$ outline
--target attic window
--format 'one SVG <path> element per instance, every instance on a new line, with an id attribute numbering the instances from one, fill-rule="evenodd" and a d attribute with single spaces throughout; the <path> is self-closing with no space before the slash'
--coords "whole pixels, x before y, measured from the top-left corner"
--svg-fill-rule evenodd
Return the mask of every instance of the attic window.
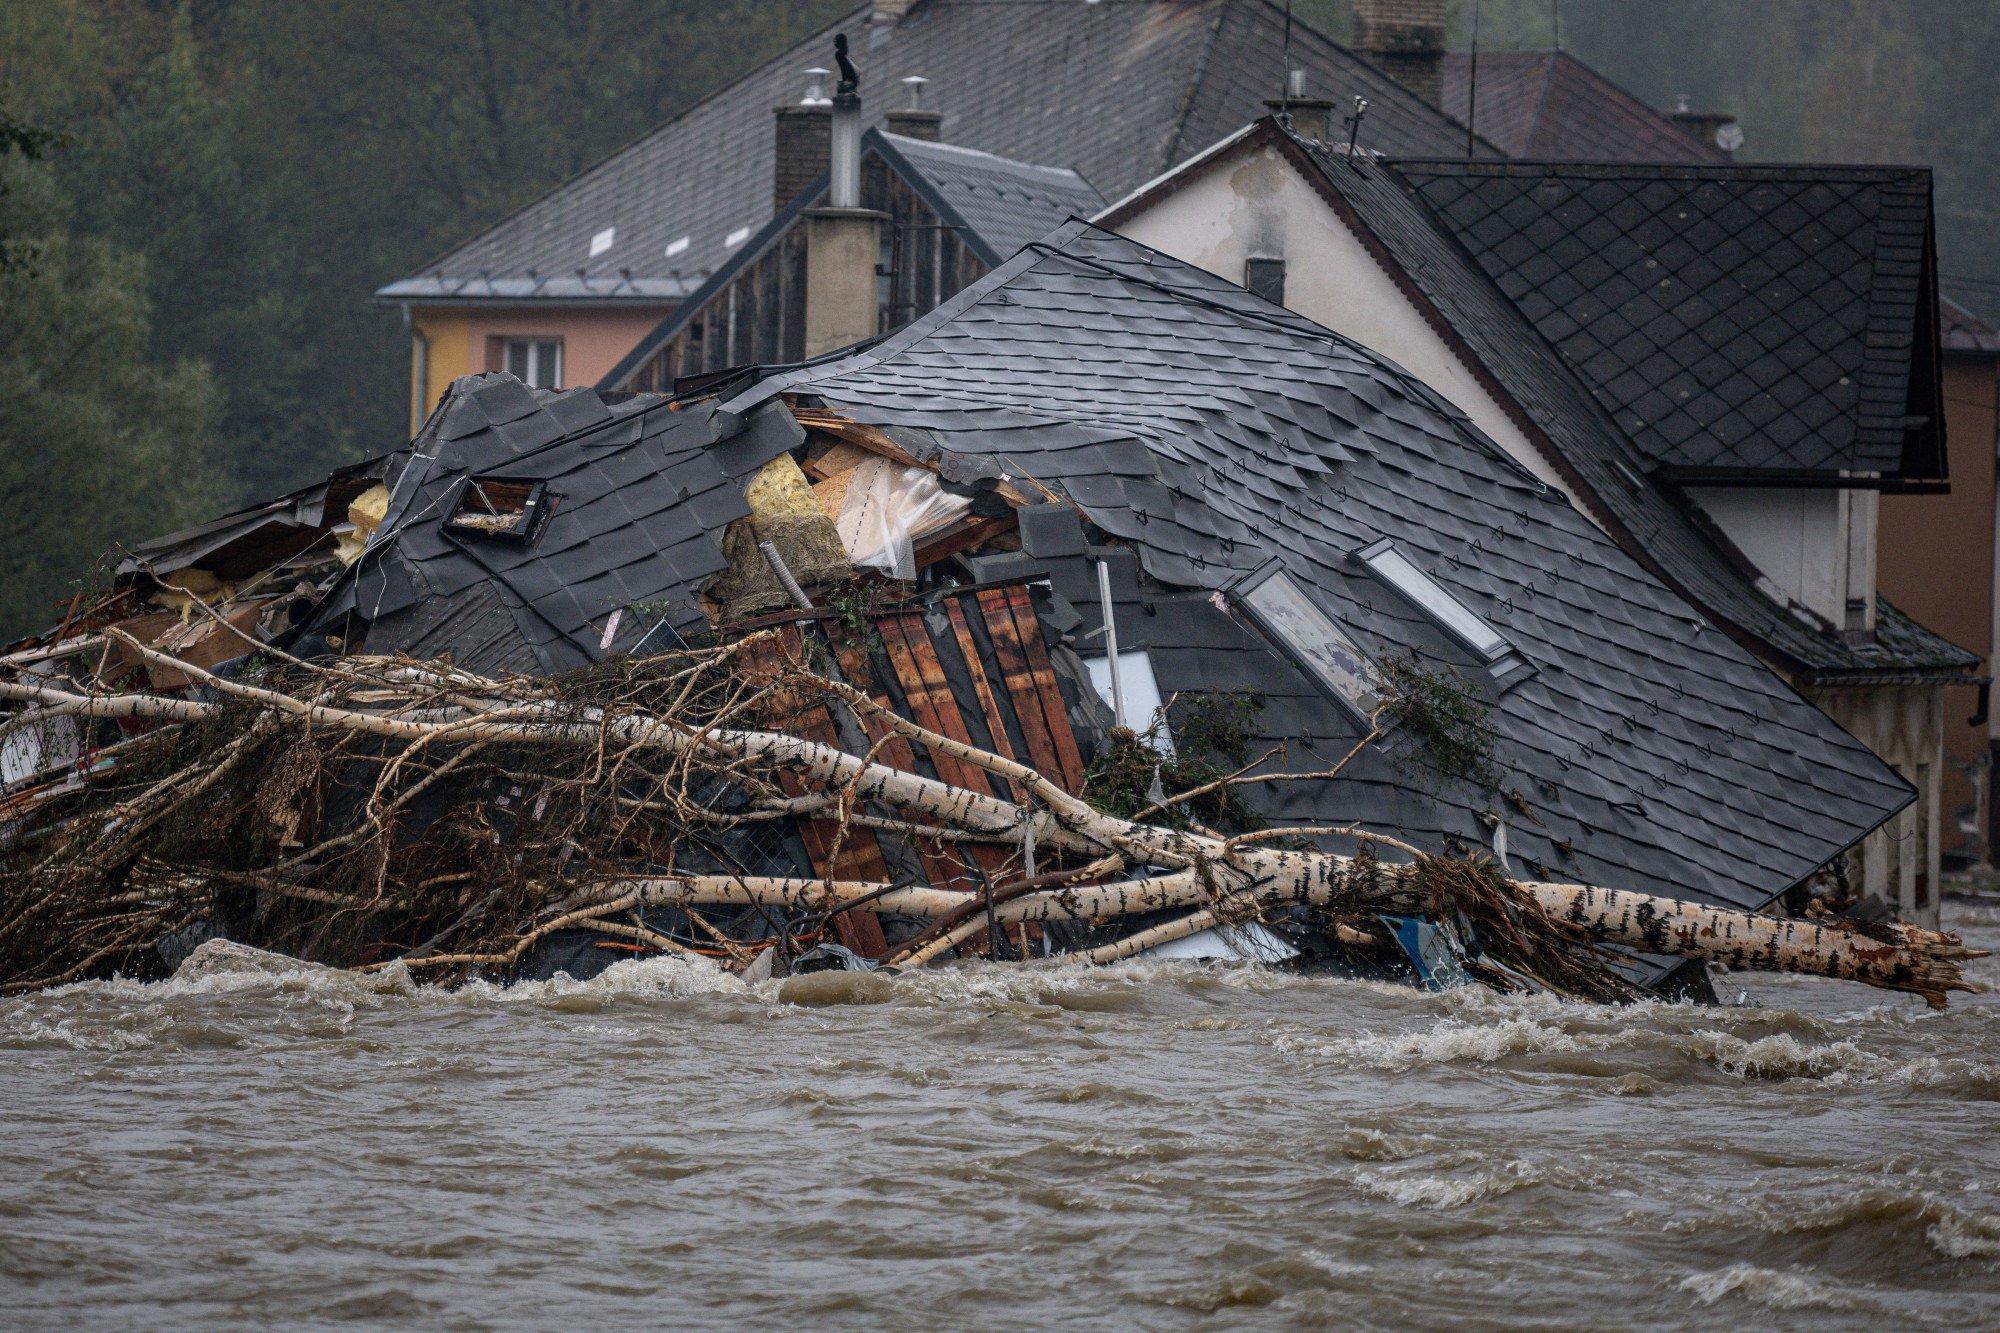
<path id="1" fill-rule="evenodd" d="M 1229 592 L 1234 601 L 1266 635 L 1278 643 L 1326 695 L 1343 705 L 1361 722 L 1371 726 L 1383 701 L 1380 676 L 1374 664 L 1338 624 L 1317 605 L 1274 559 L 1236 584 Z"/>
<path id="2" fill-rule="evenodd" d="M 1450 637 L 1477 656 L 1499 682 L 1510 683 L 1533 673 L 1532 666 L 1501 633 L 1404 554 L 1391 539 L 1384 538 L 1355 552 L 1353 558 L 1406 599 Z"/>
<path id="3" fill-rule="evenodd" d="M 741 244 L 748 239 L 751 233 L 751 228 L 746 226 L 731 232 L 725 237 L 725 248 L 733 248 Z"/>
<path id="4" fill-rule="evenodd" d="M 463 485 L 444 528 L 453 534 L 486 540 L 528 544 L 533 539 L 549 507 L 545 482 L 486 476 L 469 478 Z"/>
<path id="5" fill-rule="evenodd" d="M 686 235 L 669 243 L 665 249 L 665 257 L 672 258 L 690 249 L 691 238 Z"/>
<path id="6" fill-rule="evenodd" d="M 615 226 L 606 228 L 594 234 L 591 238 L 589 246 L 589 257 L 594 258 L 610 250 L 615 242 L 616 230 Z"/>
<path id="7" fill-rule="evenodd" d="M 1285 274 L 1285 263 L 1283 259 L 1251 258 L 1246 260 L 1243 286 L 1253 294 L 1273 304 L 1282 306 L 1284 302 Z"/>

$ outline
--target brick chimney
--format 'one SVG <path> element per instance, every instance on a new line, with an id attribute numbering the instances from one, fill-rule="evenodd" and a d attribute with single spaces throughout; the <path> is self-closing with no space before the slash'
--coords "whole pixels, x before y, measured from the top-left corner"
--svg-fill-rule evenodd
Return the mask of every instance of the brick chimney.
<path id="1" fill-rule="evenodd" d="M 776 128 L 773 212 L 781 211 L 822 173 L 829 168 L 833 103 L 825 90 L 832 71 L 815 68 L 803 72 L 811 80 L 800 102 L 775 107 Z"/>
<path id="2" fill-rule="evenodd" d="M 1353 45 L 1358 53 L 1435 106 L 1442 105 L 1442 63 L 1445 52 L 1446 0 L 1353 0 Z"/>
<path id="3" fill-rule="evenodd" d="M 909 76 L 900 81 L 906 91 L 907 105 L 888 112 L 885 118 L 888 132 L 906 137 L 936 142 L 940 140 L 940 129 L 943 116 L 941 112 L 923 109 L 921 104 L 923 90 L 928 80 L 920 76 Z"/>

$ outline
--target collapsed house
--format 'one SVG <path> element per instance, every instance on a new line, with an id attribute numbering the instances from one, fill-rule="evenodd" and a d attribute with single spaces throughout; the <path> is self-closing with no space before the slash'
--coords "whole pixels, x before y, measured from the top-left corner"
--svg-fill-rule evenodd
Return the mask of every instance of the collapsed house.
<path id="1" fill-rule="evenodd" d="M 391 751 L 340 750 L 259 819 L 276 848 L 260 866 L 167 866 L 134 844 L 131 894 L 208 894 L 195 935 L 292 900 L 385 917 L 384 931 L 346 956 L 584 969 L 614 945 L 781 955 L 803 920 L 858 959 L 933 957 L 936 950 L 1127 952 L 1152 939 L 1198 955 L 1296 957 L 1367 968 L 1384 948 L 1426 979 L 1449 972 L 1436 938 L 1478 935 L 1478 921 L 1384 916 L 1389 932 L 1232 907 L 1193 872 L 1269 824 L 1296 830 L 1297 857 L 1366 879 L 1386 845 L 1431 864 L 1490 865 L 1512 879 L 1586 883 L 1667 909 L 1754 913 L 1907 805 L 1911 787 L 1696 612 L 1434 391 L 1379 355 L 1200 270 L 1076 220 L 1034 243 L 920 321 L 869 348 L 794 368 L 746 370 L 677 397 L 536 391 L 501 373 L 459 379 L 406 451 L 345 472 L 313 490 L 135 550 L 116 590 L 8 660 L 44 673 L 0 688 L 50 715 L 117 719 L 142 744 L 144 718 L 217 726 L 234 699 L 378 736 L 534 745 L 562 728 L 495 721 L 545 711 L 581 688 L 600 723 L 647 689 L 631 662 L 706 662 L 716 690 L 752 689 L 764 748 L 796 759 L 751 803 L 730 767 L 605 787 L 600 760 L 562 835 L 529 844 L 552 799 L 534 769 L 492 757 L 478 785 L 452 789 L 438 760 L 380 814 Z M 1113 833 L 1185 896 L 1121 880 L 1118 911 L 1037 901 L 1037 865 L 1077 864 L 1094 813 L 1179 820 L 1180 833 Z M 607 808 L 664 811 L 603 902 L 648 912 L 626 926 L 600 914 L 568 931 L 577 866 L 599 864 L 583 828 Z M 62 843 L 68 781 L 105 782 L 107 746 L 92 743 L 11 793 L 15 846 Z M 534 850 L 537 952 L 441 954 Z M 1617 968 L 1625 984 L 1704 985 L 1672 956 L 1711 947 L 1632 926 Z M 365 814 L 380 853 L 341 881 L 316 880 L 314 850 L 354 841 L 341 827 Z M 212 672 L 175 655 L 197 624 L 244 647 Z M 1197 753 L 1217 776 L 1205 806 L 1170 809 Z M 290 662 L 320 673 L 287 694 L 236 679 Z M 765 897 L 825 892 L 816 916 L 771 918 Z M 1180 903 L 1203 904 L 1213 930 L 1168 929 Z M 617 733 L 633 746 L 666 744 L 658 727 Z M 694 902 L 735 904 L 733 918 L 699 916 Z"/>

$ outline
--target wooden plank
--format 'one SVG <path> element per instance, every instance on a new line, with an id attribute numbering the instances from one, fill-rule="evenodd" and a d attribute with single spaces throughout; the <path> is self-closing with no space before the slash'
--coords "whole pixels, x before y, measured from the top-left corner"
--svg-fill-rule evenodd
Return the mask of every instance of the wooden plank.
<path id="1" fill-rule="evenodd" d="M 887 689 L 877 677 L 873 661 L 862 648 L 849 640 L 835 639 L 834 654 L 850 684 L 866 693 L 883 707 L 895 711 Z M 859 717 L 872 746 L 882 741 L 885 736 L 891 737 L 877 752 L 878 761 L 905 772 L 917 773 L 913 748 L 907 740 L 895 735 L 886 719 L 868 713 Z M 927 880 L 933 888 L 964 888 L 962 867 L 939 854 L 938 844 L 910 834 L 909 840 L 920 861 Z M 911 818 L 910 822 L 923 823 L 923 819 Z"/>
<path id="2" fill-rule="evenodd" d="M 954 635 L 972 680 L 996 753 L 1010 760 L 1016 759 L 1004 718 L 995 698 L 959 599 L 948 596 L 940 601 L 948 615 Z M 1026 796 L 1010 779 L 1007 786 L 1013 800 L 1020 801 Z"/>
<path id="3" fill-rule="evenodd" d="M 816 874 L 822 878 L 884 882 L 889 878 L 886 862 L 871 830 L 851 826 L 836 858 L 831 855 L 838 832 L 838 820 L 801 818 L 797 827 Z M 838 938 L 848 948 L 867 957 L 877 956 L 888 948 L 874 913 L 840 913 L 831 919 Z M 824 703 L 791 708 L 791 728 L 801 738 L 839 748 L 838 732 Z M 750 652 L 754 666 L 775 670 L 779 664 L 775 644 L 760 644 Z M 796 775 L 782 770 L 776 775 L 786 796 L 804 795 L 808 789 Z M 781 636 L 786 648 L 795 655 L 800 651 L 797 627 L 788 627 Z"/>
<path id="4" fill-rule="evenodd" d="M 1017 585 L 1005 590 L 1007 603 L 1012 611 L 1043 708 L 1063 776 L 1061 780 L 1064 789 L 1073 793 L 1080 790 L 1083 782 L 1083 765 L 1057 681 L 1043 641 L 1039 620 L 1026 587 Z"/>
<path id="5" fill-rule="evenodd" d="M 979 591 L 977 599 L 1029 751 L 1028 762 L 1045 776 L 1072 791 L 1065 778 L 1054 739 L 1050 733 L 1045 710 L 1004 589 Z"/>
<path id="6" fill-rule="evenodd" d="M 882 617 L 877 623 L 890 662 L 910 710 L 909 720 L 926 729 L 953 739 L 965 739 L 953 732 L 962 730 L 947 689 L 941 702 L 934 696 L 918 663 L 916 645 L 920 645 L 925 655 L 930 653 L 929 640 L 919 616 L 905 613 Z M 956 758 L 932 749 L 928 752 L 940 780 L 951 786 L 986 792 L 983 772 Z M 940 703 L 953 714 L 948 723 L 940 710 Z"/>

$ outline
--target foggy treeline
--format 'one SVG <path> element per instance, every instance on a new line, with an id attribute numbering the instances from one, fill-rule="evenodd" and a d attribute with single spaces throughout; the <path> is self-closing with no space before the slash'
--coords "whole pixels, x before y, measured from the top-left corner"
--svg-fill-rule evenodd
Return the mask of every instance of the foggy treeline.
<path id="1" fill-rule="evenodd" d="M 0 231 L 40 248 L 32 271 L 0 272 L 0 636 L 36 628 L 102 551 L 307 481 L 330 466 L 395 447 L 406 435 L 408 344 L 396 312 L 368 303 L 369 291 L 408 272 L 850 7 L 844 0 L 442 0 L 415 5 L 323 0 L 10 0 L 0 6 L 0 79 L 12 118 L 71 136 L 41 162 L 0 158 Z M 1990 95 L 2000 44 L 1999 0 L 1562 0 L 1561 41 L 1581 58 L 1659 108 L 1685 92 L 1696 109 L 1736 112 L 1747 137 L 1740 159 L 1935 163 L 1945 290 L 1990 318 L 2000 314 L 2000 258 L 1990 244 L 2000 203 L 2000 115 Z M 1548 46 L 1556 39 L 1556 0 L 1479 0 L 1482 46 Z M 1294 0 L 1297 17 L 1347 36 L 1345 0 Z M 1470 44 L 1474 0 L 1452 0 L 1451 45 Z"/>

